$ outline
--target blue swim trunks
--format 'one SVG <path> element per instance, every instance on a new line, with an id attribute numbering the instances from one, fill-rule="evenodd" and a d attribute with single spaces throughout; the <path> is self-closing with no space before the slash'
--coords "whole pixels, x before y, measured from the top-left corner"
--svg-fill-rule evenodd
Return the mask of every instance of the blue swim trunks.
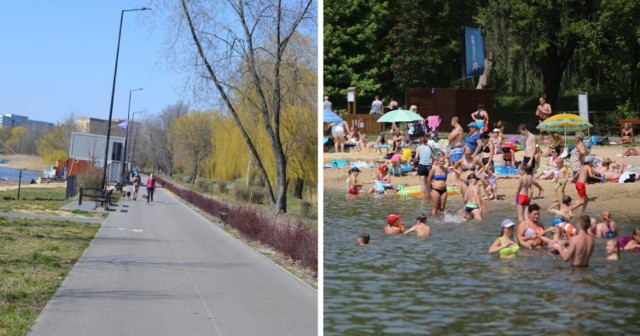
<path id="1" fill-rule="evenodd" d="M 463 147 L 461 146 L 457 147 L 455 147 L 451 148 L 449 155 L 450 160 L 451 164 L 452 164 L 461 159 L 462 159 L 463 155 Z"/>

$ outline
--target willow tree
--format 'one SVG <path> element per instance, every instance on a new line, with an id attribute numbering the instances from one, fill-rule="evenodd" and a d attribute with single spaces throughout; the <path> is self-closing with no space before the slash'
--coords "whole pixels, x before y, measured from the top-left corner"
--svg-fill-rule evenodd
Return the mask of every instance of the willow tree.
<path id="1" fill-rule="evenodd" d="M 177 118 L 169 134 L 169 141 L 175 150 L 175 154 L 179 160 L 183 162 L 185 167 L 190 171 L 190 178 L 189 183 L 194 183 L 199 171 L 200 166 L 205 158 L 211 154 L 212 148 L 212 143 L 211 141 L 213 129 L 213 114 L 205 112 L 194 112 Z"/>
<path id="2" fill-rule="evenodd" d="M 283 62 L 284 57 L 292 38 L 307 20 L 313 21 L 313 0 L 290 1 L 268 0 L 258 2 L 241 0 L 211 1 L 181 0 L 181 10 L 186 22 L 193 47 L 197 53 L 197 71 L 201 72 L 203 77 L 210 81 L 225 107 L 227 112 L 232 116 L 255 162 L 255 166 L 263 181 L 272 210 L 277 213 L 287 212 L 287 162 L 282 142 L 280 124 L 283 95 L 280 75 L 284 67 L 297 65 Z M 246 76 L 251 79 L 251 84 L 258 96 L 252 105 L 252 110 L 255 117 L 259 117 L 267 135 L 275 161 L 276 175 L 275 186 L 270 182 L 265 165 L 261 160 L 254 141 L 249 135 L 247 125 L 242 123 L 237 107 L 239 99 L 246 93 L 234 85 L 238 83 L 238 76 Z M 269 61 L 267 66 L 258 66 L 258 59 Z"/>

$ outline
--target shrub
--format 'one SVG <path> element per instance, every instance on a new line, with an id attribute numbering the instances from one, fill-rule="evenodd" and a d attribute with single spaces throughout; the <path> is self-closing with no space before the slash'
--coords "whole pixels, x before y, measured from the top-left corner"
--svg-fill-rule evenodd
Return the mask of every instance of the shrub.
<path id="1" fill-rule="evenodd" d="M 218 189 L 221 195 L 222 194 L 228 194 L 229 190 L 229 186 L 227 182 L 221 181 L 219 182 L 218 183 Z"/>
<path id="2" fill-rule="evenodd" d="M 102 178 L 102 174 L 99 169 L 94 168 L 85 172 L 81 174 L 77 175 L 77 179 L 76 188 L 83 187 L 90 187 L 101 188 Z"/>
<path id="3" fill-rule="evenodd" d="M 157 176 L 157 181 L 170 191 L 212 216 L 220 217 L 220 212 L 227 212 L 225 224 L 229 225 L 246 237 L 269 246 L 290 257 L 305 267 L 317 272 L 318 262 L 318 242 L 317 231 L 303 227 L 301 223 L 292 224 L 275 217 L 268 217 L 249 208 L 239 207 L 189 189 Z"/>
<path id="4" fill-rule="evenodd" d="M 311 202 L 307 201 L 302 201 L 300 204 L 300 215 L 303 217 L 308 218 L 312 218 L 312 212 L 311 214 L 312 209 L 312 205 Z"/>

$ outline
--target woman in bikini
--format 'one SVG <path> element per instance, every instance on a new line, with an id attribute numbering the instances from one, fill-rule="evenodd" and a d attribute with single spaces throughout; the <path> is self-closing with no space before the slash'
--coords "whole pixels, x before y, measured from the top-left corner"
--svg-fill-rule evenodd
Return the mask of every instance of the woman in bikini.
<path id="1" fill-rule="evenodd" d="M 521 247 L 524 247 L 529 249 L 540 248 L 546 243 L 550 241 L 549 238 L 543 236 L 544 230 L 543 224 L 539 221 L 540 217 L 540 206 L 534 203 L 529 205 L 528 213 L 528 217 L 518 224 L 517 233 L 517 237 Z"/>
<path id="2" fill-rule="evenodd" d="M 621 130 L 621 141 L 623 144 L 627 144 L 633 142 L 635 142 L 634 133 L 630 123 L 625 123 L 623 128 Z"/>
<path id="3" fill-rule="evenodd" d="M 488 249 L 488 253 L 491 254 L 498 252 L 501 259 L 512 259 L 516 257 L 520 249 L 517 241 L 514 236 L 515 228 L 515 223 L 509 219 L 504 219 L 502 222 L 500 235 Z"/>
<path id="4" fill-rule="evenodd" d="M 454 170 L 462 183 L 461 184 L 461 192 L 463 196 L 463 199 L 466 203 L 466 191 L 468 184 L 467 177 L 472 174 L 478 174 L 484 171 L 484 166 L 481 160 L 473 156 L 473 152 L 469 147 L 465 147 L 464 152 L 463 158 L 455 162 L 454 166 Z"/>
<path id="5" fill-rule="evenodd" d="M 600 174 L 602 182 L 613 181 L 618 181 L 623 172 L 619 164 L 615 163 L 609 158 L 605 158 L 603 161 L 601 167 L 596 168 L 596 172 Z"/>
<path id="6" fill-rule="evenodd" d="M 488 132 L 485 132 L 480 135 L 481 144 L 482 145 L 478 146 L 474 155 L 475 156 L 479 154 L 482 163 L 485 169 L 490 166 L 493 166 L 493 159 L 495 152 L 495 148 L 494 144 L 490 140 L 490 136 Z M 478 175 L 481 179 L 482 184 L 485 191 L 485 199 L 489 199 L 491 195 L 486 189 L 490 186 L 489 182 L 485 173 L 479 174 Z"/>
<path id="7" fill-rule="evenodd" d="M 479 102 L 478 106 L 478 110 L 472 113 L 471 116 L 473 120 L 477 123 L 479 132 L 482 132 L 486 130 L 489 123 L 489 118 L 488 114 L 484 108 L 484 104 Z"/>
<path id="8" fill-rule="evenodd" d="M 589 151 L 584 144 L 584 136 L 585 136 L 583 132 L 579 131 L 580 132 L 576 132 L 575 137 L 576 144 L 574 149 L 570 152 L 569 163 L 571 170 L 572 168 L 573 174 L 572 178 L 574 182 L 577 177 L 577 173 L 582 167 L 584 159 L 588 154 L 589 156 Z"/>
<path id="9" fill-rule="evenodd" d="M 448 170 L 445 164 L 446 160 L 443 156 L 439 155 L 428 175 L 427 182 L 431 187 L 430 196 L 432 204 L 432 215 L 434 215 L 438 212 L 444 213 L 447 197 L 447 187 L 446 183 Z"/>

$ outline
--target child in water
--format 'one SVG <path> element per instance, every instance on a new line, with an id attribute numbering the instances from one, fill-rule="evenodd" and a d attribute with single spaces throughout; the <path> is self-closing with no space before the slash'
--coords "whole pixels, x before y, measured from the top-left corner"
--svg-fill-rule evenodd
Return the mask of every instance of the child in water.
<path id="1" fill-rule="evenodd" d="M 365 233 L 361 233 L 358 237 L 357 242 L 357 246 L 369 246 L 370 236 L 370 235 Z"/>
<path id="2" fill-rule="evenodd" d="M 607 254 L 607 260 L 617 260 L 620 258 L 619 245 L 617 240 L 615 239 L 611 239 L 607 241 L 605 249 Z"/>
<path id="3" fill-rule="evenodd" d="M 398 234 L 403 232 L 404 230 L 404 223 L 400 221 L 401 215 L 391 214 L 390 214 L 387 219 L 387 224 L 384 229 L 384 233 L 387 234 Z"/>
<path id="4" fill-rule="evenodd" d="M 431 232 L 430 228 L 427 224 L 427 216 L 424 214 L 420 214 L 416 219 L 417 221 L 415 225 L 403 233 L 406 235 L 414 231 L 416 232 L 416 237 L 421 238 L 429 237 Z"/>

